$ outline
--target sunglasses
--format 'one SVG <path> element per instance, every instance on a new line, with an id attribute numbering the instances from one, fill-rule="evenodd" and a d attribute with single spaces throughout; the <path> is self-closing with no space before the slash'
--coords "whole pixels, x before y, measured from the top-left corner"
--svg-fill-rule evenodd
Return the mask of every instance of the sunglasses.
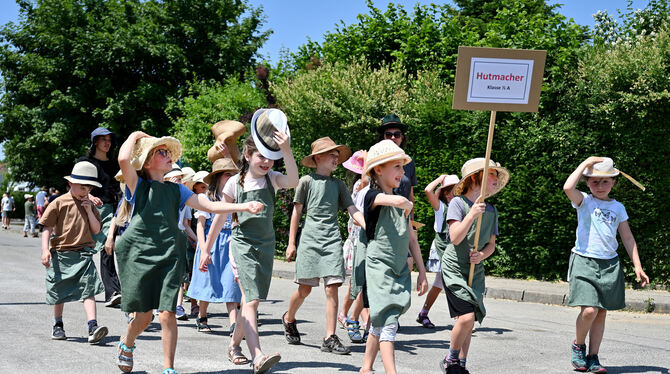
<path id="1" fill-rule="evenodd" d="M 155 152 L 155 154 L 157 154 L 163 157 L 164 158 L 170 158 L 171 156 L 171 152 L 167 149 L 157 149 Z"/>
<path id="2" fill-rule="evenodd" d="M 402 131 L 388 132 L 388 131 L 384 133 L 385 139 L 401 138 L 404 135 Z"/>

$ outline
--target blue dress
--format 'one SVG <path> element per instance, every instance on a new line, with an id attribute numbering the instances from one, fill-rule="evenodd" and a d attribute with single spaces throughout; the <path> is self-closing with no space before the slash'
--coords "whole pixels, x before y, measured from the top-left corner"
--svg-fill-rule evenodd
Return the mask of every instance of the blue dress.
<path id="1" fill-rule="evenodd" d="M 199 243 L 195 255 L 191 282 L 187 294 L 190 298 L 215 303 L 235 302 L 239 303 L 241 300 L 241 291 L 238 284 L 235 281 L 232 266 L 229 260 L 230 237 L 232 225 L 232 215 L 229 215 L 227 220 L 219 234 L 211 249 L 211 262 L 208 266 L 208 272 L 203 272 L 198 269 L 201 253 Z M 209 215 L 205 224 L 205 237 L 207 238 L 213 219 L 213 215 Z"/>

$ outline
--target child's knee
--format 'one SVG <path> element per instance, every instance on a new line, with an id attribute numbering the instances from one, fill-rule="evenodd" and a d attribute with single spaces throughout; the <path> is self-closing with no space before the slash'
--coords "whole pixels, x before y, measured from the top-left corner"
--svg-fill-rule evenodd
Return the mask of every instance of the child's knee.
<path id="1" fill-rule="evenodd" d="M 458 316 L 457 323 L 459 323 L 469 325 L 474 325 L 475 319 L 475 314 L 473 313 L 467 313 L 462 315 Z"/>
<path id="2" fill-rule="evenodd" d="M 394 342 L 397 334 L 398 327 L 398 323 L 391 323 L 382 327 L 371 327 L 369 333 L 379 339 L 380 342 Z"/>
<path id="3" fill-rule="evenodd" d="M 581 313 L 580 314 L 583 318 L 588 319 L 592 319 L 596 317 L 601 309 L 594 307 L 582 307 Z"/>
<path id="4" fill-rule="evenodd" d="M 169 323 L 173 321 L 176 321 L 175 312 L 167 311 L 160 311 L 159 314 L 159 320 L 161 324 Z"/>
<path id="5" fill-rule="evenodd" d="M 339 288 L 341 284 L 339 283 L 335 284 L 327 285 L 325 287 L 325 291 L 326 295 L 331 296 L 337 296 L 338 294 Z"/>
<path id="6" fill-rule="evenodd" d="M 301 298 L 305 298 L 311 293 L 312 287 L 307 285 L 301 284 L 298 289 L 298 293 Z"/>

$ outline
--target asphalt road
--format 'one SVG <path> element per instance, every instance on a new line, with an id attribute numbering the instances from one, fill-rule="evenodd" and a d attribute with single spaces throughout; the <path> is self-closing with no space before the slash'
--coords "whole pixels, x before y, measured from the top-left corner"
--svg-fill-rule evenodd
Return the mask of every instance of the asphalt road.
<path id="1" fill-rule="evenodd" d="M 103 307 L 102 295 L 98 295 L 98 321 L 110 328 L 110 335 L 99 345 L 91 346 L 86 341 L 86 321 L 82 303 L 70 303 L 65 307 L 64 320 L 68 341 L 51 341 L 52 307 L 45 304 L 44 269 L 40 262 L 39 239 L 22 237 L 17 233 L 2 230 L 0 235 L 0 323 L 4 343 L 0 363 L 0 371 L 15 373 L 119 373 L 115 363 L 116 343 L 125 329 L 125 319 L 120 309 Z M 488 315 L 473 337 L 468 366 L 471 373 L 570 373 L 570 344 L 574 336 L 574 321 L 578 311 L 573 308 L 500 300 L 486 299 Z M 357 373 L 363 360 L 364 345 L 353 345 L 351 356 L 338 356 L 319 351 L 325 317 L 323 307 L 325 300 L 322 289 L 315 289 L 297 315 L 303 342 L 301 346 L 288 346 L 284 340 L 280 319 L 296 286 L 290 280 L 274 278 L 270 292 L 270 300 L 262 303 L 260 309 L 260 333 L 262 346 L 266 352 L 279 351 L 283 357 L 272 373 Z M 670 315 L 612 312 L 609 316 L 600 355 L 601 361 L 612 373 L 670 373 Z M 430 316 L 438 327 L 434 330 L 423 329 L 414 320 L 424 300 L 413 293 L 411 310 L 399 320 L 402 326 L 396 345 L 396 360 L 399 373 L 439 373 L 438 362 L 448 351 L 450 321 L 444 297 L 439 298 Z M 239 367 L 229 362 L 226 357 L 228 323 L 223 304 L 210 307 L 210 324 L 214 331 L 210 334 L 197 333 L 193 320 L 180 322 L 176 369 L 181 373 L 251 373 L 249 366 Z M 160 324 L 154 323 L 137 341 L 135 372 L 160 373 L 162 369 L 162 348 L 160 342 Z M 379 374 L 384 370 L 379 357 L 375 367 Z M 348 342 L 345 331 L 338 329 L 338 336 Z"/>

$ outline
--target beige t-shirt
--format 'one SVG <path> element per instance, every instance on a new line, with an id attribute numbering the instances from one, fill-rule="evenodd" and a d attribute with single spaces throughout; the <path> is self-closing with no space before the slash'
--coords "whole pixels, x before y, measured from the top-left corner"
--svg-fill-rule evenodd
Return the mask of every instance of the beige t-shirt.
<path id="1" fill-rule="evenodd" d="M 243 191 L 246 192 L 266 188 L 266 181 L 265 176 L 258 178 L 251 177 L 250 173 L 246 173 L 244 180 L 244 186 Z M 235 202 L 239 185 L 239 174 L 229 178 L 224 187 L 223 191 L 224 195 L 232 198 Z M 276 194 L 279 188 L 284 188 L 284 186 L 279 186 L 277 181 L 278 177 L 282 175 L 282 173 L 276 171 L 270 170 L 267 175 L 269 177 Z"/>
<path id="2" fill-rule="evenodd" d="M 88 216 L 80 201 L 73 198 L 69 192 L 54 200 L 47 207 L 39 222 L 40 225 L 52 228 L 52 237 L 50 241 L 50 248 L 59 251 L 77 251 L 87 247 L 93 248 L 95 244 L 89 225 Z M 97 208 L 92 207 L 92 210 L 99 223 L 101 218 Z"/>

